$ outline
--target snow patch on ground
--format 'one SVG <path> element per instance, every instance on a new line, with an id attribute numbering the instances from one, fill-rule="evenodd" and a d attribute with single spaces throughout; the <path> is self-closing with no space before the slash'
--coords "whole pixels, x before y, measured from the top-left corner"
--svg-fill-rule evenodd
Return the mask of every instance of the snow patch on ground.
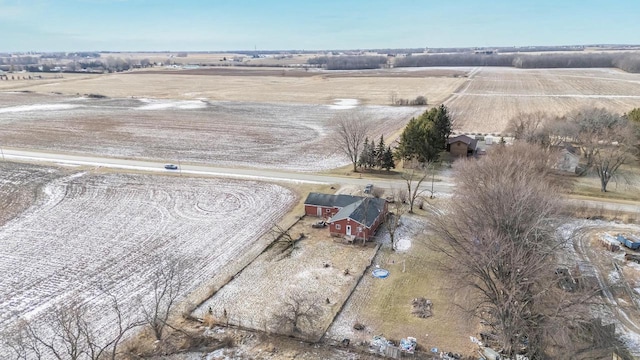
<path id="1" fill-rule="evenodd" d="M 640 271 L 640 264 L 637 263 L 632 261 L 629 261 L 625 264 L 629 267 L 637 271 Z"/>
<path id="2" fill-rule="evenodd" d="M 425 232 L 425 219 L 412 214 L 403 214 L 400 220 L 400 225 L 396 230 L 394 237 L 396 244 L 396 251 L 401 252 L 405 252 L 410 250 L 412 246 L 412 242 L 415 237 Z M 383 243 L 390 243 L 390 238 L 386 227 L 383 236 Z M 386 226 L 382 225 L 383 229 Z"/>
<path id="3" fill-rule="evenodd" d="M 137 108 L 139 110 L 155 110 L 178 109 L 184 110 L 195 109 L 201 109 L 206 108 L 207 104 L 206 102 L 199 100 L 167 100 L 145 99 L 140 99 L 140 101 L 147 104 Z"/>
<path id="4" fill-rule="evenodd" d="M 355 99 L 334 99 L 334 104 L 329 106 L 330 109 L 337 110 L 353 109 L 359 105 L 359 100 Z"/>
<path id="5" fill-rule="evenodd" d="M 399 251 L 406 251 L 410 249 L 411 245 L 411 240 L 409 239 L 399 239 L 396 244 L 396 250 Z"/>
<path id="6" fill-rule="evenodd" d="M 34 104 L 30 105 L 24 105 L 0 108 L 0 113 L 10 113 L 31 112 L 54 111 L 63 110 L 67 110 L 81 107 L 81 105 L 73 104 Z"/>
<path id="7" fill-rule="evenodd" d="M 614 270 L 609 273 L 608 278 L 609 282 L 614 284 L 619 282 L 620 280 L 620 276 L 617 270 Z"/>
<path id="8" fill-rule="evenodd" d="M 616 331 L 620 330 L 619 336 L 620 336 L 623 342 L 627 347 L 633 356 L 640 356 L 640 334 L 622 329 L 621 327 L 617 326 Z"/>

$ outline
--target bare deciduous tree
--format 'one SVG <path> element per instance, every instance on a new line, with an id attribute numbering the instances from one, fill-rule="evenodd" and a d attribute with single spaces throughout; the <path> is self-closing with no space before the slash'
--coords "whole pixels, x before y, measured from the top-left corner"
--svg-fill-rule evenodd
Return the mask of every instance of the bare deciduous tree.
<path id="1" fill-rule="evenodd" d="M 100 337 L 88 318 L 89 310 L 86 303 L 79 301 L 55 308 L 49 317 L 43 318 L 38 322 L 23 320 L 19 322 L 17 326 L 2 334 L 2 339 L 13 351 L 16 359 L 45 359 L 54 358 L 60 360 L 73 360 L 84 359 L 97 360 L 109 358 L 115 360 L 117 355 L 120 342 L 127 332 L 142 324 L 125 314 L 117 298 L 113 294 L 103 291 L 111 302 L 111 313 L 106 315 L 115 317 L 116 321 L 113 328 L 109 328 L 106 333 L 111 335 L 104 337 L 105 330 Z"/>
<path id="2" fill-rule="evenodd" d="M 395 235 L 397 230 L 401 224 L 401 218 L 404 214 L 407 209 L 405 203 L 400 199 L 404 196 L 400 195 L 400 193 L 405 193 L 400 191 L 394 191 L 393 199 L 394 199 L 390 206 L 389 212 L 385 220 L 385 226 L 389 234 L 392 247 L 392 250 L 396 251 L 396 242 Z"/>
<path id="3" fill-rule="evenodd" d="M 157 267 L 150 281 L 150 285 L 152 294 L 151 302 L 147 302 L 142 298 L 138 299 L 144 323 L 149 326 L 152 330 L 156 339 L 161 340 L 166 326 L 173 328 L 168 322 L 178 298 L 181 294 L 184 284 L 187 265 L 185 262 L 174 258 L 161 258 L 156 261 Z"/>
<path id="4" fill-rule="evenodd" d="M 607 191 L 607 186 L 611 180 L 626 179 L 623 173 L 619 171 L 621 166 L 630 160 L 636 150 L 635 145 L 637 140 L 636 133 L 627 119 L 604 109 L 592 108 L 594 109 L 582 109 L 570 114 L 566 120 L 575 137 L 575 141 L 580 147 L 584 158 L 586 162 L 583 173 L 590 171 L 594 172 L 600 179 L 602 193 Z"/>
<path id="5" fill-rule="evenodd" d="M 457 190 L 445 211 L 433 214 L 433 226 L 440 239 L 431 243 L 449 259 L 444 265 L 455 279 L 456 287 L 466 292 L 467 308 L 494 332 L 505 355 L 512 358 L 525 345 L 528 358 L 542 358 L 542 353 L 547 351 L 552 328 L 562 319 L 569 321 L 571 316 L 579 317 L 575 311 L 568 312 L 577 302 L 561 303 L 550 289 L 558 284 L 554 281 L 555 257 L 563 243 L 555 237 L 555 229 L 560 216 L 559 195 L 548 179 L 548 163 L 546 152 L 530 145 L 516 143 L 513 147 L 499 149 L 480 160 L 460 161 L 455 164 Z M 573 326 L 567 322 L 564 326 Z"/>
<path id="6" fill-rule="evenodd" d="M 421 185 L 427 177 L 428 173 L 427 169 L 432 169 L 434 172 L 432 163 L 426 164 L 424 169 L 418 170 L 413 168 L 409 171 L 403 172 L 401 176 L 405 183 L 407 187 L 407 196 L 409 203 L 409 208 L 408 213 L 413 213 L 413 209 L 416 201 L 427 189 L 420 189 Z"/>
<path id="7" fill-rule="evenodd" d="M 290 334 L 299 335 L 314 335 L 313 326 L 323 314 L 323 309 L 314 299 L 318 297 L 313 294 L 304 294 L 301 292 L 296 292 L 283 300 L 281 310 L 276 316 L 275 323 L 279 330 Z"/>
<path id="8" fill-rule="evenodd" d="M 527 142 L 535 142 L 540 136 L 548 116 L 546 113 L 539 111 L 532 113 L 520 113 L 510 119 L 507 125 L 506 131 L 512 134 L 515 140 L 523 140 Z"/>
<path id="9" fill-rule="evenodd" d="M 291 236 L 288 229 L 286 229 L 277 224 L 273 224 L 275 225 L 271 228 L 270 232 L 273 237 L 274 241 L 282 242 L 282 243 L 286 244 L 287 248 L 295 244 L 295 241 Z"/>
<path id="10" fill-rule="evenodd" d="M 352 163 L 354 172 L 357 172 L 357 168 L 358 158 L 362 150 L 363 144 L 369 133 L 369 125 L 364 114 L 357 112 L 349 112 L 343 114 L 335 119 L 335 128 L 337 135 L 336 139 L 339 147 L 349 159 Z"/>

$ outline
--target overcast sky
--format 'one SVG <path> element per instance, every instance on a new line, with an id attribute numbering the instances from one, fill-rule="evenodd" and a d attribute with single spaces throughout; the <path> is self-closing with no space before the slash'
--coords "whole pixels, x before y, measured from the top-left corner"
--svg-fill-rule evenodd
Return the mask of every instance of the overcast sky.
<path id="1" fill-rule="evenodd" d="M 0 51 L 73 51 L 86 50 L 137 51 L 206 51 L 252 49 L 329 49 L 503 46 L 593 44 L 640 44 L 640 0 L 356 0 L 225 0 L 0 0 Z"/>

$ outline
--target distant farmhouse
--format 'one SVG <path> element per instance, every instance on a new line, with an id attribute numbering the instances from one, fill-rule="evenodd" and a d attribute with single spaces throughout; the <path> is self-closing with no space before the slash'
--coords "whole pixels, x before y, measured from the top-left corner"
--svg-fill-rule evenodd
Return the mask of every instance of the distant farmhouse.
<path id="1" fill-rule="evenodd" d="M 341 237 L 346 237 L 352 240 L 359 239 L 369 240 L 375 233 L 378 227 L 384 220 L 388 210 L 386 200 L 372 197 L 364 197 L 341 194 L 337 195 L 317 193 L 310 193 L 305 201 L 305 215 L 319 217 L 326 219 L 332 236 Z"/>
<path id="2" fill-rule="evenodd" d="M 452 138 L 449 138 L 447 142 L 447 151 L 454 157 L 463 157 L 472 156 L 476 155 L 478 146 L 478 140 L 465 135 L 459 135 Z"/>

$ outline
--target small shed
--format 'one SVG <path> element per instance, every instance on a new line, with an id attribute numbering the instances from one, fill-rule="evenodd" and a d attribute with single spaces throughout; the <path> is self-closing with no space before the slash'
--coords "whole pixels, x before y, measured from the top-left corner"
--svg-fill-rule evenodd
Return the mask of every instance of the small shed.
<path id="1" fill-rule="evenodd" d="M 571 148 L 565 148 L 561 150 L 557 162 L 553 165 L 554 169 L 561 171 L 570 173 L 575 174 L 577 168 L 579 163 L 580 158 L 577 154 L 575 150 Z"/>

